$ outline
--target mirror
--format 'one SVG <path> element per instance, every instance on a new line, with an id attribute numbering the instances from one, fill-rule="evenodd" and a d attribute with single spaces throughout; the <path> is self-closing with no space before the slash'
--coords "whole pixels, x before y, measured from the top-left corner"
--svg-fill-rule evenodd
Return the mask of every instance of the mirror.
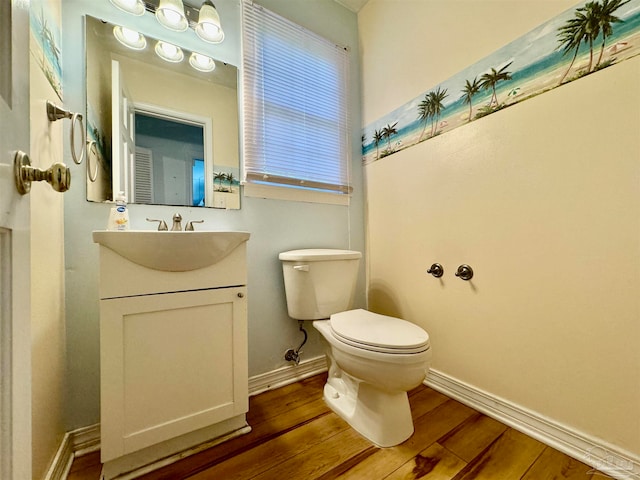
<path id="1" fill-rule="evenodd" d="M 239 130 L 237 84 L 238 72 L 235 66 L 216 61 L 212 72 L 201 72 L 191 67 L 189 60 L 191 52 L 185 50 L 182 62 L 170 63 L 161 59 L 154 51 L 157 40 L 146 37 L 146 47 L 138 51 L 125 47 L 114 37 L 114 24 L 86 16 L 87 151 L 87 200 L 99 202 L 110 201 L 122 190 L 130 203 L 196 206 L 232 209 L 240 209 L 239 178 Z"/>

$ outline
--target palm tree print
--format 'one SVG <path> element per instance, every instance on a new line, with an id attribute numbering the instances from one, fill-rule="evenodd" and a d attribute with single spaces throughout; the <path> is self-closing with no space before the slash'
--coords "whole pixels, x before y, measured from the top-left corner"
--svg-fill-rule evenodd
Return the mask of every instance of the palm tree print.
<path id="1" fill-rule="evenodd" d="M 418 116 L 420 120 L 424 123 L 424 126 L 420 136 L 418 142 L 422 141 L 426 128 L 427 124 L 433 113 L 433 107 L 431 99 L 429 94 L 425 94 L 423 101 L 418 105 Z"/>
<path id="2" fill-rule="evenodd" d="M 589 46 L 589 63 L 586 71 L 590 73 L 593 63 L 593 49 L 594 41 L 598 36 L 600 32 L 600 27 L 598 19 L 600 4 L 596 2 L 587 2 L 585 6 L 578 9 L 584 11 L 585 23 L 585 29 L 584 40 Z"/>
<path id="3" fill-rule="evenodd" d="M 602 41 L 598 59 L 595 68 L 597 69 L 601 62 L 605 47 L 607 38 L 613 34 L 613 23 L 619 23 L 623 21 L 621 19 L 613 15 L 616 10 L 630 1 L 630 0 L 622 1 L 624 0 L 603 0 L 598 11 L 598 21 L 602 38 Z"/>
<path id="4" fill-rule="evenodd" d="M 398 122 L 396 122 L 392 125 L 388 125 L 383 128 L 382 133 L 383 138 L 386 138 L 388 143 L 388 152 L 391 153 L 390 138 L 394 135 L 398 133 L 395 127 L 397 127 L 396 126 Z"/>
<path id="5" fill-rule="evenodd" d="M 640 0 L 581 0 L 580 4 L 543 24 L 515 41 L 462 71 L 379 119 L 364 129 L 368 138 L 363 144 L 363 160 L 377 160 L 486 116 L 534 97 L 563 84 L 599 70 L 640 55 Z M 625 22 L 623 28 L 616 25 Z M 454 92 L 455 100 L 449 92 Z"/>
<path id="6" fill-rule="evenodd" d="M 574 51 L 571 63 L 560 81 L 559 86 L 563 82 L 575 63 L 582 42 L 589 45 L 589 63 L 585 73 L 591 73 L 593 65 L 593 54 L 594 42 L 600 34 L 602 38 L 599 56 L 595 68 L 599 66 L 601 62 L 607 39 L 613 32 L 612 24 L 623 21 L 612 14 L 630 0 L 603 0 L 602 3 L 592 1 L 577 9 L 573 17 L 558 29 L 558 40 L 563 51 L 563 55 L 569 52 Z"/>
<path id="7" fill-rule="evenodd" d="M 560 80 L 558 85 L 562 84 L 564 80 L 573 67 L 579 51 L 580 46 L 585 35 L 585 28 L 586 20 L 584 14 L 578 10 L 573 18 L 567 21 L 563 26 L 558 29 L 558 34 L 560 45 L 558 48 L 563 48 L 563 55 L 564 55 L 573 50 L 574 54 L 571 62 L 568 68 Z"/>
<path id="8" fill-rule="evenodd" d="M 382 141 L 384 137 L 382 131 L 380 130 L 375 130 L 374 133 L 373 137 L 374 143 L 376 147 L 376 159 L 379 159 L 379 145 L 381 141 Z"/>
<path id="9" fill-rule="evenodd" d="M 418 117 L 424 124 L 422 132 L 418 141 L 421 141 L 426 129 L 427 122 L 431 119 L 431 132 L 430 136 L 432 137 L 436 134 L 438 121 L 441 114 L 444 109 L 443 100 L 448 96 L 447 89 L 442 89 L 439 87 L 434 91 L 428 92 L 425 96 L 423 100 L 418 106 Z"/>
<path id="10" fill-rule="evenodd" d="M 226 173 L 222 172 L 214 172 L 214 187 L 217 180 L 218 181 L 219 189 L 222 187 L 222 180 L 223 182 L 226 178 Z"/>
<path id="11" fill-rule="evenodd" d="M 432 115 L 432 128 L 431 135 L 432 137 L 436 134 L 438 122 L 441 114 L 445 107 L 442 102 L 448 95 L 447 89 L 441 89 L 439 86 L 436 91 L 429 92 L 428 95 L 431 101 Z"/>
<path id="12" fill-rule="evenodd" d="M 464 103 L 469 105 L 469 110 L 468 123 L 472 120 L 473 107 L 472 100 L 475 95 L 481 90 L 481 86 L 479 81 L 476 76 L 471 83 L 467 79 L 465 86 L 462 91 L 464 100 Z"/>
<path id="13" fill-rule="evenodd" d="M 507 72 L 506 69 L 514 62 L 510 62 L 499 70 L 494 69 L 496 68 L 491 68 L 490 72 L 483 74 L 480 79 L 480 88 L 484 90 L 491 88 L 492 90 L 492 95 L 489 106 L 493 107 L 498 105 L 496 86 L 500 81 L 504 81 L 511 80 L 511 72 Z"/>

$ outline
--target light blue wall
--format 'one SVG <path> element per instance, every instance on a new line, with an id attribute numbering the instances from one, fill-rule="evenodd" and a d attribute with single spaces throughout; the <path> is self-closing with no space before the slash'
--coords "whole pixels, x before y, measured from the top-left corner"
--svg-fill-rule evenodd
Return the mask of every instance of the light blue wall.
<path id="1" fill-rule="evenodd" d="M 287 316 L 281 267 L 276 254 L 289 249 L 317 247 L 364 249 L 364 216 L 362 170 L 360 159 L 360 111 L 357 16 L 330 0 L 261 0 L 264 6 L 340 44 L 349 46 L 351 51 L 351 81 L 352 174 L 354 193 L 350 207 L 250 198 L 242 198 L 242 209 L 238 211 L 138 205 L 130 206 L 131 228 L 150 229 L 145 217 L 170 219 L 173 213 L 180 212 L 185 220 L 204 219 L 206 228 L 246 230 L 252 233 L 248 249 L 249 285 L 249 375 L 253 376 L 280 368 L 288 364 L 282 357 L 287 349 L 297 347 L 302 339 L 296 322 Z M 69 147 L 65 145 L 65 158 L 72 171 L 72 187 L 65 195 L 65 238 L 68 386 L 67 413 L 69 430 L 99 422 L 99 362 L 98 249 L 91 239 L 92 230 L 105 229 L 109 205 L 86 202 L 85 165 L 77 166 L 70 160 Z M 154 19 L 141 19 L 121 14 L 106 0 L 63 0 L 64 106 L 74 111 L 85 111 L 84 68 L 84 15 L 88 14 L 115 23 L 139 21 L 138 28 L 144 33 L 156 37 L 170 33 L 157 25 Z M 213 54 L 221 60 L 239 65 L 240 51 L 240 4 L 238 0 L 217 0 L 216 4 L 226 32 L 226 40 Z M 323 346 L 314 329 L 308 324 L 309 340 L 304 348 L 303 360 L 323 355 Z M 365 305 L 364 261 L 358 285 L 357 307 Z M 185 44 L 186 48 L 201 50 L 200 46 Z"/>

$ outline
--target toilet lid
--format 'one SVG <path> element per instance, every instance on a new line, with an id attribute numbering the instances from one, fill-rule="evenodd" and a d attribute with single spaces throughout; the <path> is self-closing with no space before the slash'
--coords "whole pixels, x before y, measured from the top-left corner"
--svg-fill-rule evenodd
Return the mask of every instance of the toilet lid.
<path id="1" fill-rule="evenodd" d="M 429 336 L 422 328 L 410 322 L 396 318 L 370 312 L 361 309 L 333 314 L 330 319 L 331 330 L 337 338 L 345 343 L 361 348 L 388 353 L 418 353 L 429 349 Z"/>

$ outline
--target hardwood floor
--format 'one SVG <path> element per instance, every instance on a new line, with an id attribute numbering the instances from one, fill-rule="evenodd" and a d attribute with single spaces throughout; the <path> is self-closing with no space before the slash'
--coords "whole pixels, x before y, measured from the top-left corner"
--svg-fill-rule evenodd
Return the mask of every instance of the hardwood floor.
<path id="1" fill-rule="evenodd" d="M 251 398 L 248 420 L 253 430 L 249 433 L 141 477 L 146 480 L 191 479 L 243 480 L 248 479 L 267 480 L 294 479 L 307 480 L 352 479 L 375 480 L 423 479 L 454 480 L 486 479 L 490 480 L 605 479 L 609 477 L 535 440 L 425 386 L 421 386 L 409 393 L 415 427 L 415 434 L 401 445 L 392 448 L 380 449 L 369 443 L 326 407 L 322 399 L 322 388 L 327 376 L 323 374 Z M 100 474 L 99 451 L 75 459 L 68 480 L 97 480 Z"/>

